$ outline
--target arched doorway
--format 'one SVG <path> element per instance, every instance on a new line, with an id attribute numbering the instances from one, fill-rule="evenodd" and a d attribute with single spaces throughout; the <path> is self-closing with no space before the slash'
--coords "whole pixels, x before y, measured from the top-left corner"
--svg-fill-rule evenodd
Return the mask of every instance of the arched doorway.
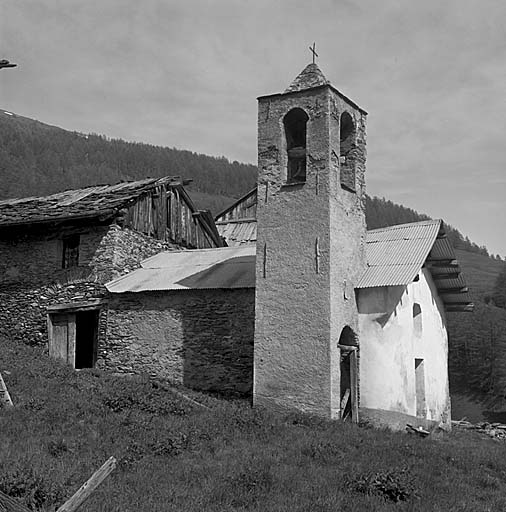
<path id="1" fill-rule="evenodd" d="M 358 350 L 357 341 L 357 336 L 349 326 L 345 326 L 342 331 L 339 339 L 338 346 L 340 350 L 340 416 L 343 421 L 347 421 L 358 422 L 358 377 L 357 354 Z"/>

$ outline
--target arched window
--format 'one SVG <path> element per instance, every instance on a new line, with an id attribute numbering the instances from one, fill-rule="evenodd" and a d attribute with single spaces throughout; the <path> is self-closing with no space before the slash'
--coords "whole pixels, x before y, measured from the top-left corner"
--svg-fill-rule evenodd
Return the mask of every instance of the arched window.
<path id="1" fill-rule="evenodd" d="M 340 119 L 340 178 L 341 186 L 346 189 L 354 192 L 356 191 L 355 174 L 355 167 L 351 152 L 354 146 L 355 132 L 355 126 L 352 116 L 347 112 L 343 112 Z"/>
<path id="2" fill-rule="evenodd" d="M 419 337 L 422 335 L 422 319 L 421 308 L 419 304 L 415 303 L 413 306 L 413 330 L 414 336 Z"/>
<path id="3" fill-rule="evenodd" d="M 284 122 L 288 162 L 287 173 L 287 183 L 304 183 L 306 180 L 306 129 L 308 117 L 305 111 L 299 108 L 294 108 L 285 115 Z"/>

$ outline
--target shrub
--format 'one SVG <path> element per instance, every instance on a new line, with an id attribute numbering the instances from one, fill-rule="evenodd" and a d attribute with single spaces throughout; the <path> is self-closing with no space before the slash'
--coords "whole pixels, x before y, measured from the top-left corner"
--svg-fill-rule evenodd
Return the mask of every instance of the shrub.
<path id="1" fill-rule="evenodd" d="M 35 473 L 32 468 L 17 468 L 0 475 L 0 491 L 14 498 L 20 498 L 23 503 L 31 510 L 38 510 L 43 506 L 47 507 L 61 502 L 65 494 L 64 488 L 50 481 Z"/>
<path id="2" fill-rule="evenodd" d="M 367 494 L 374 494 L 379 495 L 388 500 L 395 502 L 405 501 L 416 496 L 415 488 L 413 484 L 412 479 L 407 469 L 393 469 L 384 472 L 368 473 L 360 476 L 351 482 L 351 486 L 355 491 Z"/>

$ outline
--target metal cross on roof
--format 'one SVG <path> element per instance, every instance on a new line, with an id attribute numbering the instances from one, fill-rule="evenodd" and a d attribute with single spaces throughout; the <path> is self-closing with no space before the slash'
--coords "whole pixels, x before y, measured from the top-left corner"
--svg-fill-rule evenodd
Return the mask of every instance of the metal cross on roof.
<path id="1" fill-rule="evenodd" d="M 310 46 L 309 48 L 312 53 L 313 64 L 315 64 L 315 57 L 318 57 L 318 54 L 316 53 L 315 46 L 315 42 L 314 42 L 312 47 Z"/>

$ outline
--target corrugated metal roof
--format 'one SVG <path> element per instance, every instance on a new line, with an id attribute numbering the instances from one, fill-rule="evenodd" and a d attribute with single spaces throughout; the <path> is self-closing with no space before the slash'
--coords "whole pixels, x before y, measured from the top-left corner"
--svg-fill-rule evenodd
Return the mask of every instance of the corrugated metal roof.
<path id="1" fill-rule="evenodd" d="M 224 237 L 229 247 L 250 244 L 256 244 L 257 238 L 257 223 L 255 219 L 224 222 L 217 222 L 216 226 L 221 237 Z"/>
<path id="2" fill-rule="evenodd" d="M 183 251 L 163 252 L 144 261 L 141 268 L 110 282 L 105 285 L 108 290 L 113 293 L 153 291 L 192 289 L 239 288 L 255 288 L 255 246 L 239 247 Z"/>
<path id="3" fill-rule="evenodd" d="M 442 220 L 432 220 L 394 226 L 368 231 L 366 241 L 366 254 L 368 267 L 356 288 L 365 288 L 385 286 L 407 285 L 413 281 L 423 266 L 427 265 L 442 299 L 445 305 L 471 304 L 471 297 L 466 288 L 466 284 L 457 262 L 450 266 L 444 266 L 446 262 L 451 261 L 456 262 L 455 253 L 449 241 L 444 235 Z M 438 264 L 443 266 L 436 266 L 430 263 Z"/>
<path id="4" fill-rule="evenodd" d="M 366 239 L 367 243 L 366 247 L 368 268 L 356 288 L 366 288 L 370 287 L 404 285 L 409 284 L 415 277 L 424 263 L 436 239 L 441 227 L 441 220 L 432 220 L 394 226 L 368 231 Z"/>
<path id="5" fill-rule="evenodd" d="M 442 231 L 442 221 L 434 220 L 395 226 L 369 231 L 367 235 L 366 252 L 368 267 L 356 288 L 365 288 L 386 286 L 407 285 L 413 281 L 424 265 L 430 270 L 445 305 L 471 303 L 471 299 L 465 288 L 466 284 L 457 263 L 444 267 L 446 260 L 455 261 L 453 249 Z M 233 247 L 214 249 L 164 252 L 142 262 L 142 268 L 105 285 L 112 293 L 212 288 L 255 288 L 255 244 L 242 244 L 238 243 Z M 238 223 L 225 223 L 221 226 L 230 226 L 234 229 L 241 225 L 246 229 L 252 229 L 247 233 L 252 237 L 254 221 Z M 444 266 L 433 266 L 431 263 Z"/>

